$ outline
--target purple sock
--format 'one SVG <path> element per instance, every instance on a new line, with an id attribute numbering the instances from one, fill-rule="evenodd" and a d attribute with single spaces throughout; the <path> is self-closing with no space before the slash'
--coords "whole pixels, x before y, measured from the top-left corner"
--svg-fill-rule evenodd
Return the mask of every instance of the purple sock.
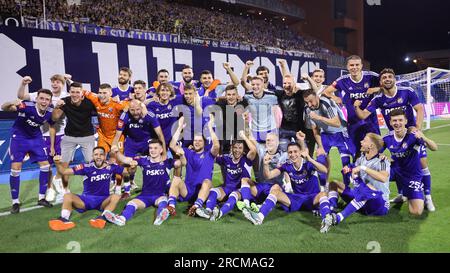
<path id="1" fill-rule="evenodd" d="M 330 204 L 330 207 L 334 208 L 333 209 L 337 208 L 338 200 L 338 192 L 336 191 L 330 191 L 328 194 L 328 200 Z"/>
<path id="2" fill-rule="evenodd" d="M 260 209 L 260 212 L 265 216 L 267 216 L 270 211 L 274 208 L 277 202 L 277 199 L 275 195 L 269 194 L 268 196 L 262 205 Z"/>
<path id="3" fill-rule="evenodd" d="M 235 194 L 233 192 L 229 197 L 227 201 L 225 203 L 220 210 L 221 210 L 222 214 L 224 215 L 231 211 L 234 207 L 237 202 L 237 198 Z"/>
<path id="4" fill-rule="evenodd" d="M 207 202 L 206 203 L 206 208 L 211 210 L 212 211 L 216 205 L 217 203 L 217 198 L 218 194 L 217 193 L 214 189 L 210 191 Z"/>
<path id="5" fill-rule="evenodd" d="M 49 178 L 49 172 L 48 167 L 45 167 L 40 169 L 39 180 L 39 194 L 43 194 L 44 195 L 46 194 Z"/>
<path id="6" fill-rule="evenodd" d="M 339 213 L 341 216 L 338 222 L 340 222 L 344 219 L 348 217 L 363 207 L 367 201 L 365 201 L 357 202 L 354 198 L 344 209 L 341 213 Z"/>
<path id="7" fill-rule="evenodd" d="M 176 204 L 177 200 L 176 202 L 177 198 L 174 196 L 169 196 L 168 203 L 168 205 L 174 207 L 175 209 Z"/>
<path id="8" fill-rule="evenodd" d="M 251 191 L 249 186 L 242 186 L 241 189 L 241 193 L 243 201 L 247 200 L 248 202 L 251 198 Z"/>
<path id="9" fill-rule="evenodd" d="M 423 176 L 422 177 L 422 182 L 424 187 L 424 191 L 425 195 L 430 195 L 431 193 L 431 174 L 428 168 L 424 168 L 426 169 L 422 169 Z"/>
<path id="10" fill-rule="evenodd" d="M 19 177 L 20 172 L 13 175 L 13 171 L 11 171 L 10 179 L 10 183 L 11 195 L 12 199 L 17 199 L 19 198 L 20 182 L 20 175 Z"/>
<path id="11" fill-rule="evenodd" d="M 197 199 L 194 204 L 197 208 L 199 208 L 203 207 L 203 205 L 204 201 L 202 199 L 198 198 Z"/>
<path id="12" fill-rule="evenodd" d="M 122 216 L 124 216 L 127 221 L 132 218 L 136 211 L 136 207 L 132 205 L 126 205 L 125 209 L 122 212 Z"/>
<path id="13" fill-rule="evenodd" d="M 320 203 L 319 207 L 320 213 L 322 217 L 322 219 L 324 219 L 326 215 L 330 213 L 330 204 L 327 196 L 324 196 L 320 198 L 319 203 Z"/>
<path id="14" fill-rule="evenodd" d="M 396 182 L 398 193 L 399 194 L 403 194 L 402 184 L 399 180 L 398 178 L 396 181 Z"/>
<path id="15" fill-rule="evenodd" d="M 160 201 L 160 203 L 158 205 L 157 211 L 157 215 L 159 215 L 162 210 L 167 207 L 167 200 L 162 200 L 164 201 Z"/>

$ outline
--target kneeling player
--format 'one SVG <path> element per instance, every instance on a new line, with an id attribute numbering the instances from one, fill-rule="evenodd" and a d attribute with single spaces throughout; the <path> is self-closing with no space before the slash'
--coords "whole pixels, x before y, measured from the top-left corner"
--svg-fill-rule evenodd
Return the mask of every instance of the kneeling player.
<path id="1" fill-rule="evenodd" d="M 250 178 L 252 162 L 255 158 L 256 154 L 256 147 L 250 139 L 246 137 L 243 131 L 239 131 L 239 135 L 245 142 L 250 149 L 246 156 L 244 153 L 244 142 L 239 140 L 234 141 L 232 145 L 232 153 L 216 157 L 216 163 L 217 163 L 224 168 L 225 176 L 224 184 L 219 187 L 211 189 L 206 204 L 206 209 L 202 207 L 197 207 L 196 214 L 204 218 L 210 219 L 214 208 L 215 214 L 213 220 L 218 220 L 223 215 L 227 213 L 234 208 L 234 206 L 239 199 L 239 193 L 236 191 L 240 188 L 241 180 L 244 177 Z M 221 209 L 215 208 L 217 201 L 221 201 L 225 199 L 228 196 L 228 201 Z M 235 193 L 231 195 L 232 191 Z"/>
<path id="2" fill-rule="evenodd" d="M 332 224 L 332 218 L 328 198 L 324 192 L 320 192 L 319 183 L 317 177 L 316 171 L 326 173 L 327 169 L 324 165 L 318 162 L 309 156 L 307 149 L 302 150 L 300 145 L 296 143 L 292 143 L 288 145 L 288 154 L 290 162 L 286 162 L 282 166 L 272 170 L 269 170 L 270 155 L 266 155 L 264 159 L 264 174 L 267 180 L 281 175 L 284 171 L 289 175 L 292 186 L 293 193 L 285 193 L 280 186 L 275 185 L 270 189 L 270 193 L 257 213 L 247 208 L 243 209 L 244 216 L 255 225 L 260 225 L 268 214 L 275 206 L 277 202 L 280 203 L 285 211 L 290 212 L 298 211 L 302 209 L 309 211 L 319 208 L 322 218 L 322 226 L 319 231 L 322 233 L 327 233 Z"/>
<path id="3" fill-rule="evenodd" d="M 390 125 L 393 127 L 393 131 L 383 138 L 385 144 L 385 148 L 389 149 L 393 161 L 391 171 L 390 180 L 396 180 L 403 190 L 403 195 L 408 198 L 410 213 L 414 215 L 421 215 L 424 207 L 424 198 L 422 176 L 423 174 L 420 159 L 420 146 L 425 145 L 431 150 L 435 151 L 438 147 L 434 141 L 425 137 L 421 131 L 417 131 L 413 133 L 409 133 L 406 127 L 408 121 L 405 112 L 401 109 L 396 109 L 390 112 Z"/>
<path id="4" fill-rule="evenodd" d="M 334 181 L 330 182 L 329 200 L 332 207 L 336 208 L 338 199 L 338 191 L 343 200 L 349 204 L 338 214 L 333 214 L 333 218 L 334 224 L 338 224 L 355 212 L 358 211 L 364 215 L 377 216 L 382 216 L 387 214 L 389 210 L 389 182 L 390 162 L 378 153 L 385 144 L 380 136 L 369 132 L 361 142 L 361 157 L 357 159 L 354 169 L 345 168 L 345 175 L 353 178 L 354 189 L 352 189 L 343 183 Z"/>
<path id="5" fill-rule="evenodd" d="M 162 142 L 158 139 L 152 139 L 149 144 L 149 156 L 138 156 L 133 158 L 125 156 L 119 152 L 117 147 L 113 146 L 112 151 L 120 162 L 130 165 L 134 160 L 142 168 L 143 178 L 143 185 L 141 194 L 134 199 L 128 202 L 121 215 L 116 215 L 111 212 L 105 213 L 105 218 L 109 221 L 117 225 L 121 226 L 125 225 L 126 221 L 130 220 L 138 209 L 144 209 L 153 206 L 157 206 L 157 216 L 154 221 L 154 225 L 161 225 L 169 216 L 169 211 L 167 208 L 167 198 L 165 194 L 165 190 L 170 181 L 169 170 L 174 167 L 181 167 L 181 161 L 170 159 L 162 160 L 166 157 Z"/>
<path id="6" fill-rule="evenodd" d="M 103 211 L 102 215 L 94 219 L 89 222 L 92 227 L 103 229 L 106 223 L 103 215 L 109 211 L 113 211 L 116 207 L 120 199 L 120 195 L 113 194 L 109 195 L 109 188 L 111 177 L 124 174 L 124 168 L 116 164 L 109 164 L 106 160 L 106 154 L 104 148 L 96 146 L 93 150 L 93 162 L 78 165 L 73 168 L 64 168 L 61 162 L 61 156 L 55 156 L 54 161 L 58 171 L 62 175 L 85 175 L 83 183 L 84 189 L 81 195 L 70 193 L 65 193 L 63 201 L 61 215 L 59 219 L 49 221 L 49 228 L 55 231 L 64 231 L 74 228 L 76 224 L 69 220 L 72 210 L 75 209 L 81 213 L 90 210 L 95 210 Z"/>

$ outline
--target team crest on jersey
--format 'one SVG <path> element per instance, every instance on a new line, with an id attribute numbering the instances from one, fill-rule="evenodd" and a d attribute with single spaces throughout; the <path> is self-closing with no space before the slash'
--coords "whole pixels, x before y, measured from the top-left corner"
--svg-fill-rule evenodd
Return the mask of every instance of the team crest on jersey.
<path id="1" fill-rule="evenodd" d="M 157 113 L 159 111 L 161 110 L 158 108 L 156 108 Z"/>
<path id="2" fill-rule="evenodd" d="M 167 107 L 168 110 L 171 110 L 172 108 L 173 107 L 169 104 Z"/>
<path id="3" fill-rule="evenodd" d="M 96 175 L 97 172 L 95 171 L 91 174 Z"/>
<path id="4" fill-rule="evenodd" d="M 113 108 L 109 108 L 109 110 L 108 108 L 109 112 L 113 112 Z"/>
<path id="5" fill-rule="evenodd" d="M 392 144 L 389 148 L 392 149 L 394 148 Z"/>
<path id="6" fill-rule="evenodd" d="M 403 143 L 402 148 L 406 149 L 408 147 L 407 143 Z"/>
<path id="7" fill-rule="evenodd" d="M 401 98 L 400 98 L 396 101 L 400 104 L 403 103 L 403 99 Z"/>
<path id="8" fill-rule="evenodd" d="M 369 88 L 369 83 L 365 83 L 364 86 L 364 88 Z"/>
<path id="9" fill-rule="evenodd" d="M 139 119 L 138 123 L 141 124 L 143 123 L 143 120 L 141 119 Z"/>
<path id="10" fill-rule="evenodd" d="M 203 153 L 200 157 L 202 160 L 204 158 L 204 154 Z"/>
<path id="11" fill-rule="evenodd" d="M 162 166 L 164 165 L 164 162 L 160 162 L 159 165 Z"/>
<path id="12" fill-rule="evenodd" d="M 349 87 L 349 90 L 353 90 L 353 87 Z"/>

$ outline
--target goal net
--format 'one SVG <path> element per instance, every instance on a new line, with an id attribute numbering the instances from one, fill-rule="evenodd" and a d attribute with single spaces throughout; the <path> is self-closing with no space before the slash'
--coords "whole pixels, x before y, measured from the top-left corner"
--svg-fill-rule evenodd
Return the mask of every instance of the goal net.
<path id="1" fill-rule="evenodd" d="M 410 87 L 414 89 L 420 100 L 424 105 L 425 115 L 424 120 L 425 124 L 424 129 L 430 129 L 431 120 L 438 119 L 450 119 L 450 70 L 441 69 L 430 67 L 426 69 L 407 74 L 397 75 L 397 84 Z"/>

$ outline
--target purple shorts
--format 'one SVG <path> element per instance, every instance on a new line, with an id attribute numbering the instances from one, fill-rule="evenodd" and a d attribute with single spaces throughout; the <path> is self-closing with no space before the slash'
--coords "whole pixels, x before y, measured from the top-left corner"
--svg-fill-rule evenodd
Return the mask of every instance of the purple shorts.
<path id="1" fill-rule="evenodd" d="M 332 134 L 328 133 L 321 133 L 321 138 L 324 150 L 328 154 L 330 150 L 332 147 L 336 147 L 338 150 L 341 156 L 346 155 L 354 157 L 355 153 L 355 148 L 352 141 L 348 138 L 343 135 L 344 134 L 340 132 Z"/>
<path id="2" fill-rule="evenodd" d="M 187 194 L 185 197 L 179 196 L 178 199 L 181 202 L 185 202 L 194 203 L 197 197 L 199 192 L 202 185 L 202 183 L 200 183 L 195 185 L 187 184 L 186 185 L 187 190 Z"/>
<path id="3" fill-rule="evenodd" d="M 262 183 L 255 183 L 255 184 L 257 191 L 257 195 L 254 197 L 253 195 L 251 201 L 258 203 L 263 203 L 267 197 L 270 193 L 270 189 L 276 184 L 260 182 Z"/>
<path id="4" fill-rule="evenodd" d="M 240 189 L 240 183 L 237 185 L 224 185 L 220 186 L 223 190 L 225 192 L 225 196 L 227 196 L 233 192 L 234 191 L 236 191 Z"/>
<path id="5" fill-rule="evenodd" d="M 396 169 L 395 167 L 391 167 L 390 176 L 390 180 L 393 181 L 400 182 L 398 183 L 399 185 L 400 183 L 403 196 L 404 196 L 411 200 L 414 199 L 419 199 L 424 200 L 423 188 L 424 186 L 422 182 L 422 177 L 414 177 L 410 178 L 404 177 L 401 175 L 397 175 Z"/>
<path id="6" fill-rule="evenodd" d="M 314 206 L 314 200 L 317 195 L 320 192 L 315 192 L 317 193 L 303 194 L 285 193 L 288 197 L 290 201 L 291 205 L 288 207 L 282 204 L 281 205 L 282 208 L 287 212 L 293 212 L 301 210 L 310 211 L 311 211 L 317 206 Z"/>
<path id="7" fill-rule="evenodd" d="M 382 216 L 387 214 L 389 210 L 389 201 L 385 201 L 382 196 L 382 194 L 377 194 L 373 198 L 366 201 L 365 205 L 358 210 L 361 214 L 371 216 Z M 347 187 L 346 188 L 341 195 L 341 197 L 346 203 L 350 203 L 354 199 L 359 202 L 364 200 L 362 196 L 366 194 L 369 196 L 369 191 L 364 190 L 365 193 L 363 194 Z M 369 189 L 371 192 L 376 192 L 370 189 Z"/>
<path id="8" fill-rule="evenodd" d="M 156 201 L 162 196 L 165 196 L 163 195 L 146 195 L 140 194 L 142 195 L 138 195 L 135 199 L 137 199 L 141 201 L 145 204 L 146 208 L 150 207 L 151 206 L 156 205 Z"/>
<path id="9" fill-rule="evenodd" d="M 127 157 L 134 157 L 138 155 L 148 155 L 148 151 L 149 149 L 148 145 L 148 141 L 136 142 L 130 138 L 128 136 L 126 139 L 125 137 L 124 148 L 124 155 Z"/>
<path id="10" fill-rule="evenodd" d="M 103 196 L 87 195 L 81 194 L 83 195 L 76 195 L 84 202 L 85 206 L 85 209 L 75 209 L 80 213 L 82 213 L 89 210 L 97 210 L 101 211 L 102 210 L 101 206 L 104 201 L 108 198 L 109 198 L 109 194 L 108 196 Z"/>
<path id="11" fill-rule="evenodd" d="M 11 138 L 10 147 L 10 156 L 11 162 L 22 162 L 26 154 L 29 154 L 30 158 L 30 162 L 40 162 L 47 161 L 48 157 L 45 147 L 44 138 L 28 139 L 23 139 Z"/>
<path id="12" fill-rule="evenodd" d="M 55 136 L 55 145 L 54 143 L 55 153 L 57 155 L 61 155 L 61 143 L 62 137 L 65 135 L 59 135 Z M 46 150 L 50 155 L 50 137 L 48 136 L 44 136 L 44 141 L 46 146 Z M 53 157 L 49 155 L 48 156 L 48 160 L 50 164 L 53 164 Z"/>

